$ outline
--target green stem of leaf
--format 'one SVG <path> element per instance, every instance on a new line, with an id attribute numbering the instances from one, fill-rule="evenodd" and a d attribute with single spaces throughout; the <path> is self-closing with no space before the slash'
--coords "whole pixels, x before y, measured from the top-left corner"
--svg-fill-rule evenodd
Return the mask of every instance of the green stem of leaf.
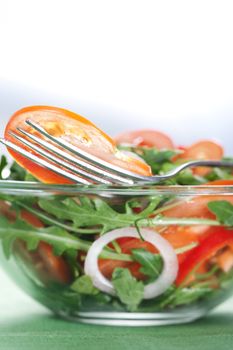
<path id="1" fill-rule="evenodd" d="M 193 218 L 171 218 L 157 216 L 151 219 L 143 219 L 137 220 L 137 226 L 144 227 L 164 226 L 175 225 L 183 226 L 198 225 L 219 226 L 220 226 L 220 223 L 216 220 L 207 219 Z"/>
<path id="2" fill-rule="evenodd" d="M 23 208 L 32 213 L 42 220 L 44 222 L 48 224 L 55 225 L 60 227 L 68 231 L 71 231 L 80 234 L 92 234 L 99 233 L 101 229 L 97 229 L 75 228 L 72 226 L 61 223 L 60 221 L 50 217 L 39 210 L 32 208 L 22 203 L 23 202 L 16 201 L 15 204 L 16 204 L 22 208 Z"/>

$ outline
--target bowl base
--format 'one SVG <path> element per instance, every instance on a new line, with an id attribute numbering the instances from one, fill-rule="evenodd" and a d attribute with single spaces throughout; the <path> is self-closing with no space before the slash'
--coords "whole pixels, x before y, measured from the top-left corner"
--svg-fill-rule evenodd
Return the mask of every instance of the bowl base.
<path id="1" fill-rule="evenodd" d="M 111 326 L 151 326 L 159 326 L 177 324 L 188 323 L 193 321 L 204 316 L 208 311 L 203 309 L 188 311 L 183 312 L 149 313 L 136 313 L 114 312 L 78 312 L 72 315 L 68 315 L 62 311 L 58 313 L 59 316 L 68 320 L 86 324 L 104 325 Z"/>

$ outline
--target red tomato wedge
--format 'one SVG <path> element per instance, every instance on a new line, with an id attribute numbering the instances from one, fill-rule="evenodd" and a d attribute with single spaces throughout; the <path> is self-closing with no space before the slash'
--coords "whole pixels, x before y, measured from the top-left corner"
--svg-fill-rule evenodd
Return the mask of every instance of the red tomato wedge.
<path id="1" fill-rule="evenodd" d="M 222 146 L 212 141 L 207 140 L 203 140 L 193 144 L 185 149 L 184 152 L 181 156 L 182 158 L 189 159 L 201 159 L 220 160 L 223 156 L 224 152 Z"/>
<path id="2" fill-rule="evenodd" d="M 169 241 L 169 242 L 175 249 L 183 247 L 197 241 L 197 235 L 189 229 L 191 228 L 187 226 L 179 226 L 171 225 L 162 233 L 161 234 L 165 239 Z"/>
<path id="3" fill-rule="evenodd" d="M 41 106 L 34 106 L 21 109 L 14 114 L 9 121 L 6 127 L 5 134 L 6 139 L 18 144 L 20 143 L 11 136 L 10 132 L 14 132 L 18 134 L 17 128 L 20 127 L 22 129 L 38 136 L 38 133 L 24 122 L 29 119 L 37 123 L 46 130 L 49 134 L 67 141 L 73 145 L 112 164 L 119 166 L 124 169 L 143 175 L 150 176 L 152 171 L 149 166 L 140 160 L 118 151 L 113 140 L 107 135 L 88 120 L 81 116 L 67 110 L 55 107 Z M 20 155 L 9 148 L 10 153 L 16 161 L 38 179 L 46 183 L 71 183 L 73 182 L 44 168 Z M 27 150 L 27 145 L 23 147 Z"/>
<path id="4" fill-rule="evenodd" d="M 71 280 L 71 272 L 68 265 L 62 257 L 54 255 L 52 248 L 48 243 L 44 242 L 40 242 L 36 251 L 37 256 L 38 255 L 41 262 L 40 271 L 39 271 L 42 277 L 46 277 L 47 280 L 51 282 L 52 281 L 57 282 L 63 284 L 68 284 Z M 40 228 L 44 227 L 43 223 L 34 215 L 26 210 L 22 210 L 21 217 L 27 222 L 36 227 Z"/>
<path id="5" fill-rule="evenodd" d="M 233 195 L 223 196 L 225 195 L 202 195 L 204 196 L 193 197 L 188 200 L 180 201 L 180 204 L 170 209 L 163 211 L 163 215 L 170 217 L 176 217 L 178 218 L 185 217 L 214 218 L 214 214 L 211 213 L 206 205 L 211 201 L 217 201 L 224 200 L 228 201 L 233 204 Z M 211 186 L 233 186 L 233 180 L 215 180 L 204 185 Z"/>
<path id="6" fill-rule="evenodd" d="M 229 180 L 220 179 L 219 180 L 211 181 L 205 184 L 206 187 L 206 185 L 209 186 L 232 186 L 233 184 L 233 180 L 227 179 Z"/>
<path id="7" fill-rule="evenodd" d="M 174 145 L 170 137 L 163 133 L 155 130 L 145 129 L 141 130 L 139 130 L 127 132 L 121 134 L 115 137 L 115 140 L 117 144 L 130 144 L 134 146 L 139 146 L 154 147 L 158 149 L 173 149 Z"/>
<path id="8" fill-rule="evenodd" d="M 186 257 L 180 265 L 178 275 L 176 281 L 176 285 L 178 286 L 183 283 L 186 279 L 192 272 L 195 268 L 209 259 L 215 256 L 218 251 L 223 248 L 233 243 L 233 230 L 228 230 L 223 227 L 214 227 L 209 230 L 208 234 L 205 238 L 200 245 L 193 249 Z"/>
<path id="9" fill-rule="evenodd" d="M 189 226 L 179 226 L 171 225 L 162 233 L 161 234 L 172 246 L 175 250 L 176 249 L 182 248 L 189 245 L 193 243 L 199 244 L 199 235 L 200 229 L 198 226 L 198 231 Z M 179 263 L 180 264 L 190 252 L 191 251 L 187 251 L 178 255 L 178 259 Z"/>
<path id="10" fill-rule="evenodd" d="M 224 151 L 222 147 L 218 144 L 212 141 L 204 140 L 196 143 L 185 149 L 183 153 L 179 156 L 178 157 L 179 159 L 192 160 L 221 160 L 224 154 Z M 204 176 L 210 172 L 210 168 L 206 167 L 199 167 L 193 169 L 194 173 L 201 176 Z"/>
<path id="11" fill-rule="evenodd" d="M 36 251 L 36 253 L 32 252 L 32 255 L 38 255 L 40 263 L 40 270 L 38 271 L 42 278 L 46 278 L 46 280 L 51 281 L 57 282 L 63 284 L 68 284 L 71 280 L 71 272 L 68 265 L 62 257 L 54 255 L 52 248 L 48 243 L 44 242 L 40 242 Z M 21 217 L 27 222 L 36 227 L 40 228 L 44 227 L 43 223 L 34 215 L 26 210 L 22 210 Z"/>
<path id="12" fill-rule="evenodd" d="M 23 220 L 35 227 L 40 228 L 44 227 L 43 223 L 33 214 L 25 210 L 21 210 L 20 215 Z M 11 221 L 13 221 L 16 219 L 16 215 L 15 211 L 12 210 L 10 204 L 7 203 L 7 202 L 0 200 L 0 212 Z"/>
<path id="13" fill-rule="evenodd" d="M 231 248 L 230 247 L 224 251 L 216 257 L 216 262 L 219 267 L 225 272 L 229 272 L 233 267 L 233 252 Z M 233 241 L 231 245 L 232 247 L 233 243 Z"/>
<path id="14" fill-rule="evenodd" d="M 70 268 L 63 258 L 59 256 L 55 256 L 53 252 L 52 247 L 48 244 L 44 242 L 40 242 L 40 243 L 37 249 L 37 252 L 41 260 L 42 264 L 42 269 L 41 274 L 43 274 L 49 282 L 55 282 L 63 284 L 68 284 L 72 279 Z"/>

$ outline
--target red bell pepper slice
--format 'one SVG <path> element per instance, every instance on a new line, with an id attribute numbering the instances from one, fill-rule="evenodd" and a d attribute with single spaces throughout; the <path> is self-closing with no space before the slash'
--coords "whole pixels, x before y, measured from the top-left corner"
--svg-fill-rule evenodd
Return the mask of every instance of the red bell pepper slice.
<path id="1" fill-rule="evenodd" d="M 190 251 L 190 252 L 186 257 L 180 264 L 179 269 L 178 275 L 176 281 L 176 285 L 178 286 L 182 284 L 188 276 L 195 268 L 195 267 L 204 262 L 212 257 L 216 254 L 218 250 L 225 247 L 225 246 L 233 244 L 233 230 L 228 230 L 223 227 L 214 227 L 209 230 L 207 235 L 201 240 L 200 245 Z"/>

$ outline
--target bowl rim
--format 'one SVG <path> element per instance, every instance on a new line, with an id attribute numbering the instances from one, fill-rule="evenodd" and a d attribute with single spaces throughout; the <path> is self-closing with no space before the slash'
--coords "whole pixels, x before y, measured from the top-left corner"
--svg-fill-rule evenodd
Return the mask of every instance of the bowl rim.
<path id="1" fill-rule="evenodd" d="M 0 180 L 0 193 L 18 195 L 32 195 L 36 196 L 47 195 L 80 195 L 89 194 L 105 196 L 117 195 L 128 196 L 144 196 L 165 195 L 188 196 L 199 196 L 203 195 L 207 196 L 226 195 L 233 195 L 233 185 L 184 185 L 153 185 L 140 187 L 137 185 L 127 186 L 129 185 L 121 186 L 93 185 L 71 184 L 47 184 L 38 182 L 22 181 L 18 181 Z"/>

